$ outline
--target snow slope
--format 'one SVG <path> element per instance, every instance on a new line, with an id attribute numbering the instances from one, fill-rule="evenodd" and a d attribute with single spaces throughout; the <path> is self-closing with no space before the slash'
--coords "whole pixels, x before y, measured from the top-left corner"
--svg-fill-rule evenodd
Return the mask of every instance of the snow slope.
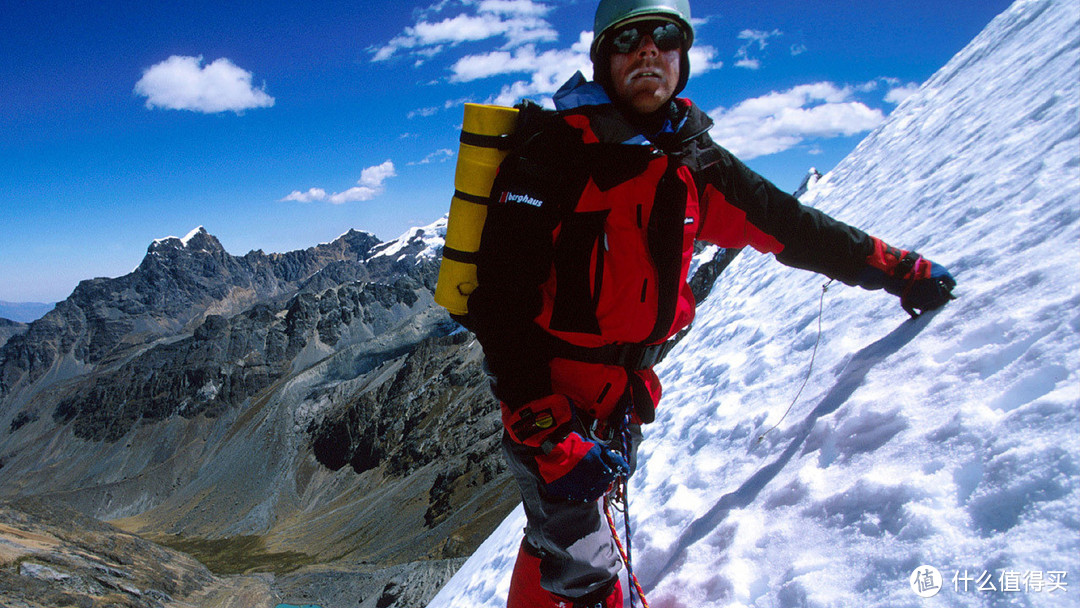
<path id="1" fill-rule="evenodd" d="M 653 608 L 833 606 L 1080 606 L 1080 267 L 1080 3 L 1069 0 L 1019 0 L 902 105 L 803 200 L 896 245 L 915 249 L 948 266 L 959 281 L 957 302 L 912 322 L 891 295 L 833 284 L 824 295 L 820 343 L 808 385 L 788 417 L 771 432 L 804 380 L 816 340 L 823 277 L 783 267 L 768 256 L 744 252 L 726 271 L 701 307 L 692 333 L 659 368 L 667 391 L 657 421 L 646 429 L 640 468 L 630 485 L 636 567 Z M 430 608 L 502 607 L 524 520 L 519 507 L 430 604 Z M 908 578 L 922 565 L 934 566 L 943 577 L 939 594 L 926 600 L 915 594 Z"/>

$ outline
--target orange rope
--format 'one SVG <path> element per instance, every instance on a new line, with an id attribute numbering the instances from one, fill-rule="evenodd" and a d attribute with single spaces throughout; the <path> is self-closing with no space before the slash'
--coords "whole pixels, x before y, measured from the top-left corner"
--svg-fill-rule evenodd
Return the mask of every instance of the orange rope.
<path id="1" fill-rule="evenodd" d="M 611 511 L 612 508 L 610 496 L 605 495 L 604 500 L 604 509 L 611 533 L 620 554 L 621 559 L 627 568 L 628 576 L 630 582 L 633 586 L 644 608 L 650 608 L 637 577 L 634 573 L 630 563 L 630 559 L 622 543 L 618 534 L 615 521 Z"/>

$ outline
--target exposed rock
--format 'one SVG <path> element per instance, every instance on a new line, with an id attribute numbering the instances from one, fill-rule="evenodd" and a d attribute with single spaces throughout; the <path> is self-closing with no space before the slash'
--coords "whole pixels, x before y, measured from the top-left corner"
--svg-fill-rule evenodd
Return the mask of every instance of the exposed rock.
<path id="1" fill-rule="evenodd" d="M 106 605 L 136 608 L 160 608 L 173 598 L 185 598 L 203 590 L 218 587 L 222 584 L 203 566 L 188 556 L 158 546 L 58 504 L 35 499 L 28 499 L 10 503 L 0 503 L 0 604 L 34 606 L 93 606 Z"/>
<path id="2" fill-rule="evenodd" d="M 408 278 L 400 278 L 392 285 L 353 283 L 326 290 L 321 294 L 305 292 L 293 297 L 280 311 L 262 303 L 231 319 L 209 314 L 191 337 L 153 347 L 115 369 L 97 373 L 71 388 L 52 414 L 58 424 L 72 423 L 76 437 L 91 440 L 118 441 L 139 421 L 154 422 L 176 415 L 190 418 L 197 415 L 218 416 L 226 408 L 237 407 L 293 370 L 302 351 L 314 341 L 334 348 L 342 338 L 353 341 L 381 334 L 415 313 L 423 287 Z"/>
<path id="3" fill-rule="evenodd" d="M 12 337 L 23 334 L 28 330 L 29 325 L 25 323 L 19 322 L 4 318 L 0 318 L 0 348 Z"/>
<path id="4" fill-rule="evenodd" d="M 132 273 L 118 278 L 99 278 L 81 282 L 67 299 L 0 348 L 0 399 L 38 380 L 66 355 L 84 365 L 96 365 L 121 358 L 128 352 L 162 337 L 176 334 L 192 323 L 198 323 L 208 311 L 230 316 L 252 305 L 295 291 L 300 285 L 329 264 L 337 262 L 359 263 L 379 241 L 374 235 L 352 231 L 327 244 L 300 251 L 268 255 L 256 250 L 240 258 L 227 254 L 217 239 L 201 228 L 184 240 L 173 237 L 152 242 L 141 264 Z"/>

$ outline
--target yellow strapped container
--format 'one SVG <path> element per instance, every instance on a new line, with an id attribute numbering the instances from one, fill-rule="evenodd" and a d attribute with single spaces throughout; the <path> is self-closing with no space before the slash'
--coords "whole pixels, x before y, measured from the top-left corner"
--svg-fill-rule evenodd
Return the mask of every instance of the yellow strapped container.
<path id="1" fill-rule="evenodd" d="M 455 176 L 455 191 L 451 204 L 443 253 L 434 301 L 455 315 L 464 316 L 468 313 L 467 300 L 478 284 L 476 258 L 487 213 L 487 203 L 498 167 L 508 153 L 508 137 L 516 126 L 518 109 L 499 106 L 466 103 L 464 110 L 464 118 Z"/>

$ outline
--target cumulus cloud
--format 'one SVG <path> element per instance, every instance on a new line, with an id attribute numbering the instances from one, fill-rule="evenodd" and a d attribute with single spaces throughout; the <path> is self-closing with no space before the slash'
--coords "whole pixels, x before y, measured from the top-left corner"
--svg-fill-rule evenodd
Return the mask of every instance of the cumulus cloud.
<path id="1" fill-rule="evenodd" d="M 899 104 L 919 91 L 920 85 L 917 83 L 912 82 L 902 86 L 895 86 L 888 91 L 884 98 L 885 101 L 892 104 Z"/>
<path id="2" fill-rule="evenodd" d="M 371 200 L 385 191 L 385 181 L 397 175 L 394 165 L 390 159 L 380 164 L 363 169 L 357 185 L 343 192 L 328 194 L 323 188 L 312 188 L 305 192 L 294 191 L 280 200 L 300 202 L 304 203 L 325 200 L 335 204 Z"/>
<path id="3" fill-rule="evenodd" d="M 723 63 L 715 60 L 718 50 L 711 46 L 705 45 L 695 45 L 689 50 L 688 54 L 691 67 L 691 77 L 699 75 L 722 67 Z"/>
<path id="4" fill-rule="evenodd" d="M 547 18 L 554 6 L 538 0 L 442 0 L 415 13 L 415 22 L 383 46 L 369 49 L 373 61 L 382 61 L 405 54 L 414 60 L 414 65 L 421 65 L 463 43 L 503 37 L 504 45 L 478 53 L 468 53 L 457 57 L 448 67 L 448 77 L 437 82 L 466 83 L 502 76 L 521 75 L 484 101 L 501 105 L 512 105 L 527 97 L 548 106 L 552 106 L 551 95 L 578 70 L 591 77 L 592 67 L 589 52 L 593 37 L 592 31 L 582 31 L 568 47 L 550 48 L 558 36 Z M 716 47 L 699 44 L 690 50 L 691 77 L 721 68 Z M 439 111 L 437 105 L 410 110 L 409 118 L 431 116 Z"/>
<path id="5" fill-rule="evenodd" d="M 709 113 L 716 123 L 711 134 L 717 141 L 738 156 L 747 159 L 779 152 L 795 147 L 808 139 L 854 135 L 874 128 L 885 119 L 881 111 L 854 100 L 854 89 L 825 82 L 797 86 L 784 92 L 775 92 L 759 97 L 746 100 L 731 108 L 718 108 Z"/>
<path id="6" fill-rule="evenodd" d="M 415 23 L 393 38 L 385 45 L 368 49 L 373 54 L 372 61 L 385 61 L 405 50 L 424 61 L 440 53 L 448 46 L 500 37 L 504 37 L 506 49 L 540 41 L 555 41 L 558 33 L 544 17 L 552 8 L 530 0 L 483 0 L 475 5 L 475 13 L 464 13 L 437 20 L 432 17 L 446 8 L 447 3 L 442 2 L 420 12 Z"/>
<path id="7" fill-rule="evenodd" d="M 587 52 L 583 53 L 579 50 L 551 50 L 539 53 L 533 45 L 527 45 L 511 51 L 499 51 L 462 57 L 450 67 L 452 82 L 466 82 L 498 75 L 517 73 L 528 73 L 549 75 L 566 73 L 566 79 L 576 71 L 590 65 Z M 550 80 L 544 76 L 543 80 Z"/>
<path id="8" fill-rule="evenodd" d="M 331 195 L 328 199 L 332 204 L 340 204 L 359 201 L 368 201 L 383 193 L 385 189 L 384 183 L 386 179 L 397 175 L 393 162 L 388 160 L 381 164 L 366 168 L 361 173 L 358 185 L 343 192 Z"/>
<path id="9" fill-rule="evenodd" d="M 207 113 L 216 113 L 228 111 L 239 113 L 249 109 L 273 106 L 276 100 L 265 92 L 265 87 L 255 88 L 252 84 L 252 74 L 234 64 L 226 58 L 220 58 L 207 65 L 203 66 L 203 57 L 173 56 L 146 69 L 133 90 L 137 95 L 146 97 L 146 107 L 185 110 Z"/>
<path id="10" fill-rule="evenodd" d="M 523 72 L 529 74 L 528 80 L 519 80 L 502 87 L 500 92 L 487 101 L 499 105 L 513 105 L 523 98 L 540 96 L 539 101 L 548 106 L 553 106 L 549 96 L 558 90 L 575 72 L 580 71 L 586 74 L 592 74 L 592 65 L 588 55 L 593 36 L 591 31 L 579 33 L 579 39 L 568 49 L 549 50 L 539 54 L 530 48 L 521 49 L 514 55 L 506 60 L 506 70 L 490 69 L 487 76 L 506 73 Z M 471 76 L 482 77 L 484 66 L 489 64 L 482 60 L 475 64 L 465 64 L 454 70 L 456 78 L 468 73 L 464 66 L 470 66 L 473 70 Z"/>
<path id="11" fill-rule="evenodd" d="M 282 199 L 282 201 L 292 201 L 305 203 L 324 200 L 328 197 L 326 191 L 320 188 L 312 188 L 305 192 L 294 191 Z"/>
<path id="12" fill-rule="evenodd" d="M 782 35 L 781 30 L 774 30 L 770 32 L 758 30 L 746 29 L 739 33 L 738 38 L 745 41 L 735 54 L 735 66 L 755 70 L 761 67 L 761 59 L 756 55 L 766 49 L 770 39 Z"/>

